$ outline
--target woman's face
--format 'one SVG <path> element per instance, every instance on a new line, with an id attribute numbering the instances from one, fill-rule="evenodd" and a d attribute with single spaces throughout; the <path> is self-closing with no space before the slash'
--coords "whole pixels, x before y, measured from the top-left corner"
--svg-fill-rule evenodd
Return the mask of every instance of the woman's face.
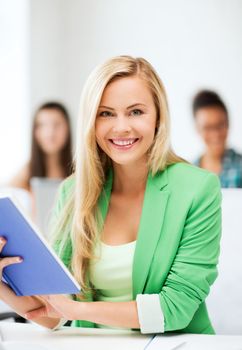
<path id="1" fill-rule="evenodd" d="M 66 121 L 63 115 L 59 110 L 51 109 L 42 109 L 38 114 L 36 119 L 35 134 L 35 138 L 40 147 L 44 153 L 51 155 L 56 154 L 61 151 L 64 147 L 67 141 L 69 129 Z"/>
<path id="2" fill-rule="evenodd" d="M 197 111 L 195 116 L 195 120 L 197 129 L 205 144 L 210 153 L 216 156 L 222 156 L 224 152 L 226 146 L 226 142 L 228 134 L 228 124 L 226 115 L 223 109 L 219 107 L 205 107 L 207 108 L 202 108 Z"/>
<path id="3" fill-rule="evenodd" d="M 146 84 L 141 78 L 135 76 L 131 77 L 120 78 L 108 84 L 104 91 L 97 113 L 95 128 L 97 142 L 100 147 L 110 158 L 113 162 L 121 165 L 136 164 L 138 161 L 147 159 L 147 152 L 153 143 L 156 125 L 156 110 L 152 95 Z"/>

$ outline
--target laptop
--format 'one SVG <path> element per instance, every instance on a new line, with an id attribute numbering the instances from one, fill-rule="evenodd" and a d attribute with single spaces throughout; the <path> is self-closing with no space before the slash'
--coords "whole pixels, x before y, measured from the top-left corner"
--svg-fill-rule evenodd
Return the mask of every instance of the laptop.
<path id="1" fill-rule="evenodd" d="M 50 219 L 53 211 L 57 196 L 58 189 L 63 179 L 51 179 L 47 178 L 33 177 L 30 181 L 30 183 L 34 199 L 35 215 L 35 221 L 40 230 L 43 232 L 44 236 L 48 237 Z"/>

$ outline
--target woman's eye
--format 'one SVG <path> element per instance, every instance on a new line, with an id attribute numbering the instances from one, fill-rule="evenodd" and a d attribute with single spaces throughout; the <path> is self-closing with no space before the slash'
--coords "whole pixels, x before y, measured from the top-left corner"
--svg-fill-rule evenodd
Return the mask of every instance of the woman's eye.
<path id="1" fill-rule="evenodd" d="M 131 111 L 131 115 L 136 116 L 138 116 L 142 114 L 143 112 L 139 109 L 135 109 Z"/>
<path id="2" fill-rule="evenodd" d="M 108 111 L 103 111 L 99 113 L 99 116 L 106 117 L 112 116 L 112 112 Z"/>

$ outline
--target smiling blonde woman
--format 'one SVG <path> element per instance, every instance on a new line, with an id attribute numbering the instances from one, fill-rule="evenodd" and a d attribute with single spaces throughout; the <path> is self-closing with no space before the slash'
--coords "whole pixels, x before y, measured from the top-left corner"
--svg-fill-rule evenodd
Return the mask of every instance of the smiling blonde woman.
<path id="1" fill-rule="evenodd" d="M 72 325 L 88 327 L 115 327 L 139 329 L 143 333 L 160 333 L 171 331 L 198 333 L 214 333 L 206 308 L 205 300 L 216 277 L 221 227 L 221 199 L 219 182 L 216 175 L 190 165 L 173 153 L 170 143 L 169 118 L 166 95 L 162 82 L 152 66 L 142 58 L 120 56 L 109 60 L 95 69 L 88 79 L 82 94 L 78 124 L 74 174 L 64 182 L 61 188 L 54 218 L 55 222 L 54 248 L 82 286 L 82 294 L 71 298 L 64 296 L 50 296 L 43 298 L 24 300 L 21 309 L 13 295 L 11 305 L 28 318 L 50 328 L 56 328 L 66 320 L 73 320 Z M 4 296 L 7 301 L 10 292 L 4 286 Z"/>

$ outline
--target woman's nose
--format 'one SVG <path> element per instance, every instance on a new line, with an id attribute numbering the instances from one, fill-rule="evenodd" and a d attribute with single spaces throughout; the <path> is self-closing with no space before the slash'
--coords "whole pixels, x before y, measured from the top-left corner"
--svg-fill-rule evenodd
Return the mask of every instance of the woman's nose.
<path id="1" fill-rule="evenodd" d="M 116 117 L 114 122 L 113 129 L 114 132 L 130 132 L 131 130 L 130 122 L 128 117 L 121 115 Z"/>

